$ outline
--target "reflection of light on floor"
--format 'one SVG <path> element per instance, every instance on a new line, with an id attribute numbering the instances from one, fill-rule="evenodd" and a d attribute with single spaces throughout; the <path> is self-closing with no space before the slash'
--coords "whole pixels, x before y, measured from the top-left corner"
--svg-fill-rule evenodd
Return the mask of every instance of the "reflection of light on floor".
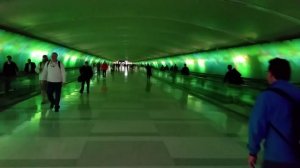
<path id="1" fill-rule="evenodd" d="M 214 108 L 208 105 L 203 104 L 203 101 L 199 101 L 199 99 L 194 97 L 195 96 L 188 95 L 187 100 L 187 108 L 192 111 L 194 111 L 198 113 L 200 113 L 205 117 L 211 121 L 219 127 L 225 128 L 226 126 L 227 117 L 224 113 L 216 111 L 216 110 L 210 108 Z"/>
<path id="2" fill-rule="evenodd" d="M 128 69 L 126 67 L 124 73 L 125 77 L 129 76 L 128 75 Z"/>
<path id="3" fill-rule="evenodd" d="M 195 97 L 191 95 L 188 95 L 187 100 L 187 109 L 189 109 L 195 111 L 196 113 L 200 113 L 203 111 L 200 109 L 204 108 L 202 106 L 202 102 L 200 101 L 195 101 Z"/>
<path id="4" fill-rule="evenodd" d="M 41 119 L 41 112 L 37 112 L 31 119 L 31 121 L 36 121 Z"/>
<path id="5" fill-rule="evenodd" d="M 71 93 L 71 95 L 78 95 L 76 94 L 78 93 L 75 92 Z"/>

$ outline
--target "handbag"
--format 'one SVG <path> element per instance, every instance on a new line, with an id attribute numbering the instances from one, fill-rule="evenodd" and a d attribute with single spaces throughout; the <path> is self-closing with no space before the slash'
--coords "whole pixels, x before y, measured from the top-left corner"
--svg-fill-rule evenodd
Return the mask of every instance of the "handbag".
<path id="1" fill-rule="evenodd" d="M 82 75 L 80 75 L 77 80 L 79 82 L 83 82 L 83 79 Z"/>

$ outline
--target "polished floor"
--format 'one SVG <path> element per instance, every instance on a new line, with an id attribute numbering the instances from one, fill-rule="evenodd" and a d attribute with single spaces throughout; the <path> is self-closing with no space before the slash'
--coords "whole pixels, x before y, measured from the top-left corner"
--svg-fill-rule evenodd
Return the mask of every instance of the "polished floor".
<path id="1" fill-rule="evenodd" d="M 247 131 L 247 121 L 206 101 L 202 100 L 172 86 L 154 79 L 147 83 L 144 73 L 138 72 L 115 72 L 114 76 L 110 74 L 106 79 L 96 78 L 92 81 L 91 93 L 80 95 L 78 83 L 71 83 L 63 87 L 63 97 L 61 103 L 61 110 L 58 114 L 49 110 L 48 105 L 41 105 L 39 96 L 25 100 L 0 113 L 0 167 L 101 167 L 174 168 L 247 168 L 247 151 L 246 147 Z"/>

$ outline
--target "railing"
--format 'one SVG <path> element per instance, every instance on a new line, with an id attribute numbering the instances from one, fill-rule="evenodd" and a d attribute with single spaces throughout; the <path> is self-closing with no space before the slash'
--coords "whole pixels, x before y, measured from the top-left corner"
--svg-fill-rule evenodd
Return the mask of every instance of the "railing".
<path id="1" fill-rule="evenodd" d="M 38 74 L 29 75 L 21 74 L 20 74 L 11 82 L 11 86 L 12 90 L 11 90 L 7 93 L 5 93 L 5 79 L 2 75 L 0 78 L 0 109 L 2 109 L 8 106 L 25 99 L 34 95 L 36 95 L 40 93 L 40 87 Z M 77 68 L 75 69 L 67 69 L 66 71 L 67 83 L 71 82 L 76 81 L 78 76 L 79 76 L 79 72 Z"/>
<path id="2" fill-rule="evenodd" d="M 245 79 L 245 85 L 239 85 L 225 84 L 223 81 L 223 76 L 206 75 L 192 74 L 188 76 L 184 76 L 177 73 L 177 74 L 170 72 L 163 72 L 153 69 L 153 76 L 159 79 L 177 87 L 183 88 L 189 92 L 208 99 L 217 103 L 225 107 L 231 108 L 236 107 L 236 112 L 245 116 L 249 116 L 249 109 L 254 105 L 257 95 L 268 86 L 266 82 L 262 81 L 258 82 L 257 80 Z"/>

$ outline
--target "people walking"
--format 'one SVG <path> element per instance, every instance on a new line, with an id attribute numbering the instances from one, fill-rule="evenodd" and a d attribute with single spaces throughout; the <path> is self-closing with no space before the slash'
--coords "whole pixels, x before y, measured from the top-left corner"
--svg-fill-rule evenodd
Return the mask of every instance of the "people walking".
<path id="1" fill-rule="evenodd" d="M 47 62 L 47 63 L 44 68 L 43 73 L 43 80 L 46 80 L 47 82 L 47 92 L 48 98 L 50 102 L 50 109 L 53 109 L 55 106 L 55 112 L 59 112 L 60 106 L 60 102 L 62 85 L 66 82 L 66 78 L 64 65 L 57 59 L 58 55 L 56 52 L 53 52 L 51 56 L 51 60 Z M 55 93 L 55 98 L 54 96 Z"/>
<path id="2" fill-rule="evenodd" d="M 92 67 L 88 64 L 87 60 L 85 63 L 80 69 L 81 81 L 82 79 L 81 83 L 81 87 L 80 92 L 82 94 L 84 90 L 85 84 L 87 85 L 87 92 L 89 95 L 90 87 L 90 81 L 93 76 L 93 72 Z"/>
<path id="3" fill-rule="evenodd" d="M 43 70 L 48 61 L 48 57 L 47 55 L 43 55 L 42 60 L 39 64 L 38 67 L 39 79 L 41 92 L 42 100 L 42 102 L 40 103 L 45 104 L 47 101 L 47 80 L 44 80 L 43 77 Z"/>
<path id="4" fill-rule="evenodd" d="M 147 63 L 146 70 L 147 76 L 147 80 L 151 80 L 150 79 L 152 75 L 152 69 L 150 65 L 148 64 Z"/>
<path id="5" fill-rule="evenodd" d="M 190 74 L 189 68 L 188 68 L 186 64 L 184 64 L 184 66 L 181 71 L 181 74 L 187 76 Z"/>
<path id="6" fill-rule="evenodd" d="M 8 93 L 11 89 L 12 91 L 12 87 L 11 84 L 15 79 L 17 75 L 18 70 L 19 71 L 18 67 L 15 62 L 12 61 L 12 57 L 10 55 L 8 56 L 7 57 L 7 61 L 4 63 L 3 68 L 3 72 L 5 79 L 5 93 Z"/>
<path id="7" fill-rule="evenodd" d="M 36 74 L 36 64 L 33 62 L 31 62 L 31 59 L 28 59 L 28 61 L 25 65 L 24 72 L 27 74 Z"/>
<path id="8" fill-rule="evenodd" d="M 101 66 L 101 69 L 103 77 L 104 79 L 106 76 L 106 72 L 108 69 L 108 65 L 105 61 Z"/>

